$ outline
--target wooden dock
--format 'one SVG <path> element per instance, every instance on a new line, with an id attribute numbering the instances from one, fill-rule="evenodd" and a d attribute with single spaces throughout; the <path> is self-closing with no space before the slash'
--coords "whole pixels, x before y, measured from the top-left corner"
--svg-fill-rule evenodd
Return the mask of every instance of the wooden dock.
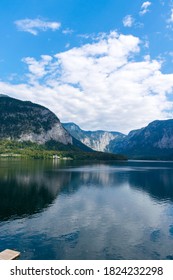
<path id="1" fill-rule="evenodd" d="M 13 260 L 20 256 L 20 252 L 8 249 L 5 250 L 1 252 L 0 253 L 0 260 Z"/>

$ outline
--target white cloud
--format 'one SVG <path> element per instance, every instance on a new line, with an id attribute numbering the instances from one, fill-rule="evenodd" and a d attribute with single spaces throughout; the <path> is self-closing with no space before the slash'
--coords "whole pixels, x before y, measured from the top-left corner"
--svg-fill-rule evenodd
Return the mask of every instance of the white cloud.
<path id="1" fill-rule="evenodd" d="M 173 28 L 173 8 L 171 8 L 170 12 L 169 17 L 166 22 L 167 22 L 166 28 L 170 29 L 172 32 Z"/>
<path id="2" fill-rule="evenodd" d="M 57 22 L 54 22 L 42 20 L 37 18 L 38 19 L 24 19 L 15 21 L 15 23 L 19 31 L 29 32 L 30 33 L 34 35 L 38 35 L 38 32 L 41 31 L 47 31 L 48 29 L 52 29 L 50 30 L 54 31 L 60 28 L 61 24 L 62 23 Z"/>
<path id="3" fill-rule="evenodd" d="M 151 7 L 151 2 L 147 1 L 143 3 L 141 7 L 140 14 L 141 15 L 143 15 L 147 13 L 148 11 L 149 13 L 149 9 L 148 9 L 150 5 Z"/>
<path id="4" fill-rule="evenodd" d="M 164 119 L 172 117 L 173 103 L 167 99 L 172 94 L 173 86 L 173 74 L 163 74 L 161 70 L 161 62 L 153 59 L 149 55 L 140 60 L 135 60 L 135 55 L 139 55 L 140 49 L 140 39 L 131 35 L 123 35 L 112 32 L 109 34 L 104 34 L 96 41 L 59 53 L 54 56 L 41 56 L 40 61 L 33 58 L 25 58 L 24 61 L 28 66 L 28 71 L 27 76 L 30 80 L 24 84 L 16 84 L 0 82 L 0 90 L 11 96 L 25 100 L 27 99 L 41 104 L 47 107 L 57 114 L 61 121 L 65 122 L 72 121 L 78 124 L 85 129 L 99 129 L 119 131 L 127 133 L 130 130 L 142 127 L 156 119 Z"/>
<path id="5" fill-rule="evenodd" d="M 123 25 L 126 27 L 132 27 L 132 26 L 134 22 L 134 20 L 132 16 L 131 15 L 127 15 L 127 16 L 123 18 Z"/>
<path id="6" fill-rule="evenodd" d="M 28 65 L 29 71 L 30 72 L 29 75 L 31 77 L 37 79 L 44 77 L 48 72 L 48 70 L 47 65 L 49 68 L 49 64 L 52 59 L 52 57 L 48 55 L 43 55 L 42 54 L 41 59 L 39 62 L 33 58 L 31 57 L 27 57 L 23 59 L 23 63 L 24 62 Z"/>
<path id="7" fill-rule="evenodd" d="M 71 35 L 74 31 L 72 29 L 66 28 L 68 29 L 64 29 L 62 32 L 63 34 L 68 35 L 68 34 Z"/>
<path id="8" fill-rule="evenodd" d="M 170 17 L 168 21 L 169 22 L 173 23 L 173 9 L 172 7 Z"/>

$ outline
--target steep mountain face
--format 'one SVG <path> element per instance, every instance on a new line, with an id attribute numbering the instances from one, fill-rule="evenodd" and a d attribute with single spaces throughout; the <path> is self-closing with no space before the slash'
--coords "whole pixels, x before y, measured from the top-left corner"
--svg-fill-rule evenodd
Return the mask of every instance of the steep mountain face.
<path id="1" fill-rule="evenodd" d="M 152 122 L 145 127 L 140 129 L 131 131 L 128 135 L 124 135 L 120 133 L 116 132 L 94 131 L 85 131 L 80 129 L 80 127 L 73 123 L 67 123 L 63 125 L 73 136 L 92 148 L 99 151 L 105 151 L 117 154 L 122 154 L 126 155 L 130 158 L 135 159 L 158 159 L 173 160 L 173 120 L 171 119 L 169 120 L 163 120 L 161 121 L 157 120 Z"/>
<path id="2" fill-rule="evenodd" d="M 71 135 L 63 128 L 59 120 L 56 115 L 46 108 L 42 106 L 31 102 L 25 101 L 21 101 L 16 99 L 1 95 L 0 98 L 0 139 L 4 139 L 22 141 L 29 141 L 34 142 L 40 144 L 44 144 L 49 141 L 53 140 L 61 143 L 66 145 L 73 143 L 73 139 Z"/>
<path id="3" fill-rule="evenodd" d="M 151 122 L 147 127 L 132 131 L 127 135 L 118 132 L 96 131 L 83 131 L 80 127 L 73 123 L 64 123 L 62 126 L 57 116 L 48 109 L 40 105 L 26 101 L 22 101 L 2 95 L 0 95 L 0 139 L 16 140 L 21 142 L 25 141 L 29 141 L 40 144 L 46 144 L 46 147 L 58 149 L 63 145 L 65 145 L 60 148 L 66 150 L 68 146 L 78 150 L 75 151 L 84 151 L 89 152 L 93 150 L 127 155 L 129 158 L 138 159 L 160 159 L 173 160 L 173 120 L 155 121 Z"/>
<path id="4" fill-rule="evenodd" d="M 73 136 L 80 141 L 94 150 L 99 151 L 107 152 L 111 152 L 111 150 L 109 146 L 110 142 L 113 140 L 117 141 L 124 138 L 126 136 L 121 133 L 117 132 L 109 132 L 100 130 L 96 131 L 85 131 L 80 128 L 80 127 L 73 123 L 63 123 L 64 128 Z"/>
<path id="5" fill-rule="evenodd" d="M 142 128 L 138 130 L 131 131 L 122 141 L 113 141 L 110 143 L 112 152 L 117 153 L 122 153 L 127 155 L 132 158 L 142 158 L 173 159 L 173 119 L 165 120 L 159 121 L 157 120 L 152 122 L 146 127 Z"/>

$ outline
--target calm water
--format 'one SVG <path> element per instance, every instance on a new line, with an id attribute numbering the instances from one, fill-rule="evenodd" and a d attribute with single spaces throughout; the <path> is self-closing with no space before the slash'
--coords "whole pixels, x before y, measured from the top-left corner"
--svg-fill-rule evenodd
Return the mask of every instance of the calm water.
<path id="1" fill-rule="evenodd" d="M 21 259 L 173 259 L 173 162 L 137 162 L 79 163 L 71 161 L 60 163 L 56 161 L 38 161 L 0 160 L 0 251 L 7 248 L 16 249 L 21 252 Z"/>

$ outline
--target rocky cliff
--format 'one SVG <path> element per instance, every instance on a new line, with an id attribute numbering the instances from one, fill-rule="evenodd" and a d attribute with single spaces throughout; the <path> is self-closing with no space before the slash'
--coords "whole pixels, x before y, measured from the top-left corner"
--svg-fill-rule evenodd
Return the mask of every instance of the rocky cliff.
<path id="1" fill-rule="evenodd" d="M 29 141 L 34 142 L 40 144 L 44 144 L 49 141 L 52 140 L 65 144 L 65 145 L 73 143 L 72 137 L 62 126 L 57 116 L 48 109 L 40 105 L 31 102 L 25 101 L 21 101 L 16 99 L 1 95 L 0 98 L 0 139 L 4 139 L 22 141 Z"/>
<path id="2" fill-rule="evenodd" d="M 173 159 L 173 119 L 167 120 L 157 120 L 150 123 L 146 127 L 136 130 L 132 131 L 121 141 L 113 141 L 110 143 L 112 152 L 117 153 L 123 153 L 127 155 L 132 158 L 138 158 L 169 159 Z"/>
<path id="3" fill-rule="evenodd" d="M 117 132 L 111 132 L 99 130 L 97 131 L 88 131 L 82 130 L 79 126 L 74 123 L 63 123 L 64 128 L 73 136 L 80 141 L 94 150 L 98 151 L 107 152 L 111 152 L 109 145 L 110 141 L 113 140 L 123 139 L 126 136 L 121 133 Z"/>
<path id="4" fill-rule="evenodd" d="M 122 134 L 118 132 L 94 131 L 85 131 L 80 129 L 80 127 L 73 123 L 67 123 L 63 125 L 71 134 L 82 142 L 94 149 L 98 151 L 104 151 L 113 153 L 118 154 L 122 154 L 126 155 L 130 158 L 135 159 L 167 159 L 173 160 L 173 119 L 167 120 L 157 120 L 150 123 L 146 127 L 132 131 L 127 135 Z"/>

